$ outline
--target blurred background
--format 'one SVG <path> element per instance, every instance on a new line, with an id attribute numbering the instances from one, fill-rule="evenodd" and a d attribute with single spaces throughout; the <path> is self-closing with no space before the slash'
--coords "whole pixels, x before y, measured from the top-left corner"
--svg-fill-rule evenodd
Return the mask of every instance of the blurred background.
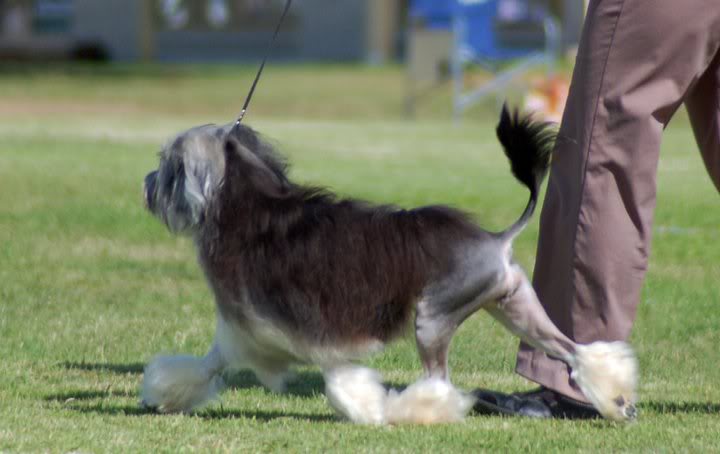
<path id="1" fill-rule="evenodd" d="M 204 354 L 213 333 L 212 297 L 197 263 L 191 239 L 173 236 L 143 208 L 141 185 L 146 173 L 156 168 L 161 145 L 181 131 L 200 124 L 233 122 L 239 112 L 284 5 L 284 0 L 0 0 L 0 373 L 0 451 L 150 451 L 161 445 L 167 450 L 288 451 L 326 451 L 351 446 L 369 451 L 448 452 L 667 451 L 718 452 L 720 395 L 718 296 L 720 292 L 718 248 L 720 217 L 717 194 L 704 169 L 684 110 L 665 132 L 660 164 L 652 259 L 632 340 L 639 353 L 642 373 L 643 422 L 625 430 L 599 430 L 597 424 L 537 424 L 503 418 L 471 418 L 467 423 L 437 430 L 377 430 L 321 421 L 332 417 L 322 396 L 321 378 L 307 371 L 293 396 L 280 398 L 262 390 L 248 373 L 235 379 L 235 389 L 223 397 L 223 410 L 210 410 L 200 418 L 147 417 L 137 404 L 143 364 L 159 351 Z M 506 99 L 557 122 L 561 117 L 586 6 L 582 0 L 294 0 L 244 122 L 264 134 L 290 161 L 292 181 L 327 187 L 339 194 L 405 207 L 443 203 L 469 211 L 486 229 L 499 231 L 514 221 L 527 203 L 527 191 L 513 179 L 494 133 L 500 103 Z M 515 391 L 530 385 L 512 373 L 518 341 L 485 315 L 467 321 L 453 341 L 451 367 L 457 386 Z M 394 383 L 410 383 L 420 371 L 414 341 L 409 338 L 369 362 Z M 534 268 L 538 215 L 514 244 L 515 258 L 528 272 Z"/>
<path id="2" fill-rule="evenodd" d="M 284 5 L 284 0 L 0 0 L 1 54 L 4 58 L 66 58 L 107 59 L 119 61 L 236 61 L 260 56 L 267 40 L 266 34 L 272 30 Z M 562 47 L 567 49 L 577 45 L 584 8 L 582 0 L 296 0 L 275 51 L 277 57 L 295 61 L 322 60 L 362 61 L 377 63 L 402 59 L 409 38 L 408 29 L 422 24 L 433 29 L 449 28 L 455 3 L 460 14 L 473 14 L 473 9 L 496 16 L 497 21 L 526 21 L 542 9 L 557 17 L 562 26 Z"/>
<path id="3" fill-rule="evenodd" d="M 567 86 L 568 61 L 572 61 L 584 17 L 585 1 L 571 0 L 296 0 L 271 53 L 271 62 L 298 67 L 310 64 L 342 64 L 362 71 L 364 67 L 394 68 L 390 81 L 401 76 L 392 99 L 398 102 L 391 111 L 411 117 L 424 108 L 423 99 L 432 104 L 428 110 L 459 117 L 474 105 L 494 94 L 496 98 L 506 96 L 507 90 L 518 89 L 528 107 L 544 111 L 558 120 Z M 184 64 L 234 64 L 241 69 L 261 59 L 284 4 L 284 0 L 0 0 L 0 66 L 10 71 L 34 62 L 33 70 L 42 72 L 44 65 L 78 61 L 111 64 L 166 67 L 169 62 L 176 72 Z M 439 110 L 432 102 L 439 96 L 441 100 Z M 100 74 L 108 66 L 94 65 Z"/>

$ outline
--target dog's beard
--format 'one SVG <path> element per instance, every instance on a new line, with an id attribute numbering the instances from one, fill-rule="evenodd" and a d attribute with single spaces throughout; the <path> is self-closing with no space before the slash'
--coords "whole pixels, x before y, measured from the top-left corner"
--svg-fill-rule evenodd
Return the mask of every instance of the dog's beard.
<path id="1" fill-rule="evenodd" d="M 225 168 L 223 149 L 223 145 L 228 126 L 220 126 L 208 125 L 185 131 L 169 142 L 162 150 L 160 164 L 158 170 L 149 173 L 145 178 L 144 185 L 145 205 L 149 211 L 162 220 L 171 232 L 178 234 L 193 233 L 203 221 L 207 207 L 220 185 Z"/>
<path id="2" fill-rule="evenodd" d="M 187 199 L 187 194 L 184 188 L 180 187 L 176 184 L 166 190 L 158 187 L 158 170 L 146 175 L 144 191 L 146 208 L 166 225 L 170 231 L 176 234 L 181 234 L 189 231 L 198 224 L 198 218 L 194 216 Z M 179 175 L 175 179 L 182 179 Z"/>

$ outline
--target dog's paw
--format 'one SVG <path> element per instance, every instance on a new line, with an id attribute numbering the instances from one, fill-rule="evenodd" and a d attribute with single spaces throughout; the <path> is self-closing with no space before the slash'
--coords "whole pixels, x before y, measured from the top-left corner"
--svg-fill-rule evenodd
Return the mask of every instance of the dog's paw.
<path id="1" fill-rule="evenodd" d="M 423 424 L 423 425 L 461 422 L 475 403 L 475 398 L 457 389 L 449 382 L 444 380 L 431 378 L 421 380 L 412 384 L 407 388 L 399 393 L 394 390 L 390 392 L 385 409 L 388 424 Z"/>
<path id="2" fill-rule="evenodd" d="M 141 405 L 145 408 L 152 409 L 161 413 L 187 413 L 203 405 L 212 399 L 222 387 L 222 379 L 205 368 L 201 358 L 186 356 L 165 357 L 161 356 L 155 358 L 145 369 L 143 378 L 142 399 Z"/>
<path id="3" fill-rule="evenodd" d="M 572 377 L 585 395 L 602 415 L 609 419 L 620 421 L 631 421 L 637 417 L 636 400 L 636 393 L 638 377 L 638 369 L 637 360 L 633 351 L 629 345 L 623 342 L 596 342 L 586 345 L 577 345 L 574 360 Z"/>
<path id="4" fill-rule="evenodd" d="M 634 403 L 626 400 L 621 394 L 612 401 L 617 405 L 619 414 L 623 416 L 626 421 L 632 421 L 636 419 L 638 415 L 638 411 Z"/>
<path id="5" fill-rule="evenodd" d="M 344 366 L 330 370 L 325 373 L 326 394 L 329 404 L 339 413 L 355 423 L 376 425 L 385 424 L 384 408 L 387 396 L 387 392 L 382 384 L 380 375 L 374 370 L 358 366 Z"/>

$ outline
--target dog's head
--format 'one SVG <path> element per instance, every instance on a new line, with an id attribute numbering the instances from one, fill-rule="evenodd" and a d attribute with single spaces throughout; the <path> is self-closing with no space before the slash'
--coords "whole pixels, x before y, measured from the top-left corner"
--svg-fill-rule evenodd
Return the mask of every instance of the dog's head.
<path id="1" fill-rule="evenodd" d="M 173 233 L 193 233 L 206 219 L 207 209 L 226 183 L 231 183 L 233 197 L 251 197 L 259 195 L 270 197 L 281 195 L 287 190 L 289 183 L 285 175 L 285 166 L 283 161 L 276 157 L 271 147 L 259 139 L 258 134 L 249 127 L 226 125 L 204 125 L 184 131 L 166 144 L 161 151 L 158 169 L 149 173 L 144 179 L 144 198 L 147 209 L 162 220 Z"/>

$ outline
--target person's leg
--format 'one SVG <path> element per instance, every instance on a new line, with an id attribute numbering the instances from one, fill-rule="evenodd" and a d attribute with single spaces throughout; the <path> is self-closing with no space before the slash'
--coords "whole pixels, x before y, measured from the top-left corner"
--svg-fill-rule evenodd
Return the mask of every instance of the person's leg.
<path id="1" fill-rule="evenodd" d="M 655 180 L 662 130 L 716 53 L 720 28 L 720 11 L 715 0 L 594 0 L 590 4 L 566 109 L 560 131 L 541 219 L 537 261 L 534 276 L 534 287 L 549 316 L 566 335 L 577 342 L 627 340 L 632 328 L 648 258 L 655 198 Z M 571 380 L 568 365 L 523 344 L 518 355 L 516 371 L 527 378 L 569 397 L 587 401 Z"/>
<path id="2" fill-rule="evenodd" d="M 697 83 L 689 92 L 685 102 L 691 121 L 695 137 L 703 157 L 708 172 L 718 191 L 720 191 L 720 51 L 716 57 L 714 62 Z"/>

